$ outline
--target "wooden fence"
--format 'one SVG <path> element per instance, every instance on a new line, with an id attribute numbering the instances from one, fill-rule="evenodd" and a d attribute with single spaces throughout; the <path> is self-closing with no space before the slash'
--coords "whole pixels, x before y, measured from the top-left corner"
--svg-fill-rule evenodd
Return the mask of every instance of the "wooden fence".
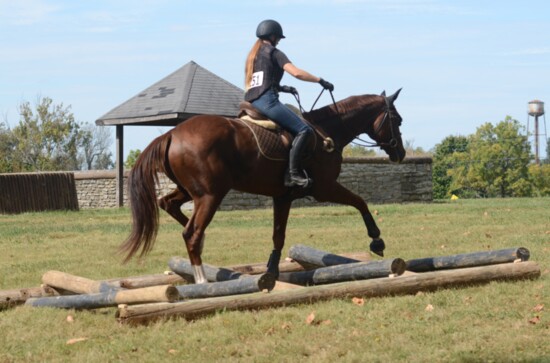
<path id="1" fill-rule="evenodd" d="M 58 210 L 78 210 L 78 203 L 74 173 L 70 172 L 53 172 L 49 173 L 26 173 L 0 174 L 0 213 L 5 214 L 11 214 L 35 211 Z"/>

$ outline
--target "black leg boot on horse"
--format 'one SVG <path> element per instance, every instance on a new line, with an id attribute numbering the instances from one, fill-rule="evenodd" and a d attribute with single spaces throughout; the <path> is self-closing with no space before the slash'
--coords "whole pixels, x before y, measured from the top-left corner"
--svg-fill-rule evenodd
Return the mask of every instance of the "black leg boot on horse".
<path id="1" fill-rule="evenodd" d="M 291 148 L 289 156 L 289 171 L 287 176 L 285 179 L 285 186 L 290 187 L 299 187 L 306 188 L 310 186 L 313 182 L 302 167 L 304 156 L 308 148 L 313 132 L 310 128 L 297 134 L 294 139 Z"/>

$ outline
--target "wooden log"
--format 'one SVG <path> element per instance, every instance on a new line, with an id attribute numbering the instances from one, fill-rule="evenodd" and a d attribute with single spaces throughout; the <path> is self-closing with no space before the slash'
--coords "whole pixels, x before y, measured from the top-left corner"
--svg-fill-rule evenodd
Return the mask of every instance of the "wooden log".
<path id="1" fill-rule="evenodd" d="M 0 291 L 0 310 L 2 310 L 13 307 L 19 305 L 24 304 L 27 299 L 35 297 L 58 296 L 60 295 L 60 292 L 44 284 L 43 286 L 27 288 L 18 289 L 4 290 Z"/>
<path id="2" fill-rule="evenodd" d="M 163 286 L 156 286 L 138 289 L 124 290 L 111 290 L 107 292 L 90 294 L 51 297 L 31 298 L 26 300 L 25 304 L 34 307 L 50 307 L 63 308 L 86 309 L 92 309 L 112 306 L 116 306 L 120 304 L 138 304 L 158 302 L 173 302 L 179 299 L 179 292 L 173 285 L 165 285 Z"/>
<path id="3" fill-rule="evenodd" d="M 171 271 L 168 271 L 162 274 L 154 274 L 121 278 L 105 280 L 103 281 L 107 283 L 118 284 L 123 288 L 129 289 L 133 289 L 153 286 L 166 285 L 173 285 L 186 283 L 189 282 L 179 275 Z"/>
<path id="4" fill-rule="evenodd" d="M 154 320 L 172 317 L 182 317 L 190 319 L 210 314 L 220 310 L 237 310 L 270 308 L 337 298 L 354 297 L 376 297 L 392 295 L 414 294 L 420 291 L 431 291 L 444 288 L 474 285 L 485 283 L 496 280 L 515 280 L 536 278 L 540 276 L 540 267 L 534 262 L 529 262 L 503 264 L 432 272 L 395 277 L 346 282 L 265 293 L 257 293 L 241 295 L 210 298 L 181 302 L 126 306 L 120 306 L 116 314 L 121 323 L 144 323 Z"/>
<path id="5" fill-rule="evenodd" d="M 243 274 L 262 274 L 267 272 L 267 261 L 262 263 L 246 264 L 236 265 L 225 267 L 227 268 Z M 306 269 L 312 269 L 320 266 L 310 265 L 306 268 L 298 261 L 294 261 L 281 261 L 279 265 L 279 270 L 281 273 L 286 272 L 291 272 L 302 271 Z M 350 253 L 343 253 L 339 256 L 350 258 L 356 261 L 353 262 L 366 261 L 372 260 L 369 252 L 352 252 Z M 303 262 L 304 266 L 306 264 Z"/>
<path id="6" fill-rule="evenodd" d="M 242 278 L 218 282 L 213 282 L 205 284 L 196 284 L 176 286 L 182 299 L 187 299 L 221 296 L 234 295 L 265 291 L 264 290 L 270 291 L 274 288 L 276 280 L 274 276 L 270 274 L 262 274 L 264 275 L 244 276 Z"/>
<path id="7" fill-rule="evenodd" d="M 530 256 L 529 250 L 523 247 L 517 247 L 506 249 L 460 254 L 448 256 L 434 257 L 415 259 L 407 261 L 407 270 L 415 272 L 422 272 L 439 270 L 444 269 L 462 268 L 488 265 L 512 262 L 516 260 L 527 261 Z"/>
<path id="8" fill-rule="evenodd" d="M 307 246 L 298 244 L 290 247 L 289 252 L 289 257 L 307 268 L 311 267 L 315 268 L 320 267 L 326 267 L 330 266 L 360 262 L 360 261 L 356 259 L 334 254 Z"/>
<path id="9" fill-rule="evenodd" d="M 214 266 L 207 264 L 203 264 L 206 279 L 210 282 L 215 282 L 231 280 L 238 279 L 244 275 L 242 274 L 226 268 L 222 268 Z M 193 268 L 190 261 L 186 259 L 179 257 L 172 257 L 168 263 L 172 271 L 183 277 L 187 280 L 194 281 L 194 277 Z"/>
<path id="10" fill-rule="evenodd" d="M 131 289 L 162 285 L 172 284 L 177 285 L 185 283 L 193 283 L 194 281 L 192 274 L 188 274 L 183 277 L 169 270 L 168 273 L 126 277 L 103 280 L 101 282 L 124 288 Z M 261 263 L 241 264 L 228 266 L 224 268 L 241 274 L 256 275 L 265 274 L 267 271 L 266 261 Z M 288 272 L 303 271 L 305 267 L 294 261 L 281 261 L 279 265 L 280 272 Z M 341 253 L 342 256 L 352 258 L 358 261 L 366 261 L 370 260 L 370 254 L 366 252 Z"/>
<path id="11" fill-rule="evenodd" d="M 406 265 L 403 259 L 397 258 L 378 261 L 362 262 L 349 263 L 342 265 L 336 265 L 327 267 L 323 267 L 313 270 L 280 274 L 279 279 L 281 281 L 301 285 L 315 285 L 326 284 L 344 281 L 359 280 L 386 277 L 390 275 L 401 275 L 405 270 Z"/>
<path id="12" fill-rule="evenodd" d="M 59 288 L 79 294 L 90 294 L 110 291 L 120 289 L 120 285 L 115 283 L 109 283 L 88 279 L 83 277 L 77 276 L 62 272 L 53 270 L 45 273 L 42 277 L 42 282 L 45 284 L 55 288 Z"/>

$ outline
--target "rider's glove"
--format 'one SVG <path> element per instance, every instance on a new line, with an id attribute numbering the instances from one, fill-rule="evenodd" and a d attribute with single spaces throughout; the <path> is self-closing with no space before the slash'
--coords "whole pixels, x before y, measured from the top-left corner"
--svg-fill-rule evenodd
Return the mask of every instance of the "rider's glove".
<path id="1" fill-rule="evenodd" d="M 279 89 L 280 92 L 295 94 L 297 94 L 297 89 L 291 86 L 280 86 Z"/>
<path id="2" fill-rule="evenodd" d="M 332 91 L 334 90 L 334 86 L 333 84 L 329 82 L 324 80 L 325 79 L 320 78 L 319 83 L 325 89 L 330 90 L 328 91 Z"/>

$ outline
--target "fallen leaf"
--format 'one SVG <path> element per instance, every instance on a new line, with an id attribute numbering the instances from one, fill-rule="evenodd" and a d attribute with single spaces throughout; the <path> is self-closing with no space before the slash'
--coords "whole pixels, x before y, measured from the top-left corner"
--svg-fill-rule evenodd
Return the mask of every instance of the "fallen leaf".
<path id="1" fill-rule="evenodd" d="M 66 343 L 67 345 L 71 345 L 76 343 L 88 340 L 88 338 L 80 337 L 82 338 L 77 338 L 69 339 Z"/>
<path id="2" fill-rule="evenodd" d="M 542 311 L 544 308 L 544 304 L 537 304 L 533 309 L 533 311 L 538 312 Z"/>
<path id="3" fill-rule="evenodd" d="M 353 297 L 352 299 L 352 303 L 358 306 L 363 306 L 364 304 L 364 300 L 363 298 Z"/>
<path id="4" fill-rule="evenodd" d="M 538 315 L 534 317 L 533 318 L 528 320 L 529 323 L 534 325 L 539 323 L 540 322 L 540 318 Z"/>
<path id="5" fill-rule="evenodd" d="M 305 323 L 306 321 L 306 324 L 311 325 L 315 319 L 315 314 L 316 313 L 312 312 L 307 316 Z"/>
<path id="6" fill-rule="evenodd" d="M 174 349 L 170 349 L 169 351 L 168 349 L 168 353 L 172 354 L 176 354 L 177 352 L 178 351 Z"/>
<path id="7" fill-rule="evenodd" d="M 434 310 L 434 306 L 432 304 L 428 304 L 425 309 L 425 311 L 430 312 Z"/>

